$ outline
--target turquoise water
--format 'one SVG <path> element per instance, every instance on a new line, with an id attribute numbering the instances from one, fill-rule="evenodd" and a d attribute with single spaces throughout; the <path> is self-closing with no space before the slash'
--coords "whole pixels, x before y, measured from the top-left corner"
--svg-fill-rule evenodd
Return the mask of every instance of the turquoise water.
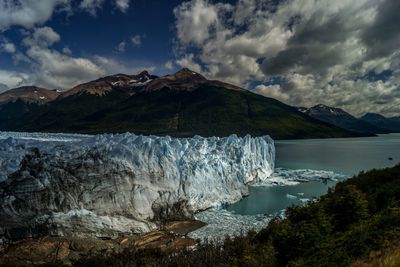
<path id="1" fill-rule="evenodd" d="M 282 168 L 281 172 L 286 172 L 289 176 L 293 170 L 306 169 L 329 171 L 344 174 L 348 177 L 356 174 L 363 170 L 369 170 L 375 168 L 381 168 L 393 166 L 400 162 L 400 134 L 392 134 L 388 135 L 381 135 L 377 137 L 365 138 L 325 139 L 291 140 L 276 141 L 276 167 Z M 298 205 L 326 193 L 330 187 L 335 185 L 336 181 L 312 181 L 293 185 L 269 186 L 261 186 L 251 187 L 249 196 L 238 202 L 228 206 L 227 210 L 237 214 L 246 215 L 264 214 L 268 215 L 278 213 L 284 209 L 292 205 Z"/>
<path id="2" fill-rule="evenodd" d="M 400 134 L 391 134 L 387 135 L 381 135 L 377 137 L 359 138 L 329 139 L 290 140 L 284 141 L 275 141 L 276 151 L 276 166 L 291 169 L 310 169 L 335 171 L 352 175 L 356 174 L 363 170 L 369 170 L 375 168 L 391 167 L 400 162 Z"/>

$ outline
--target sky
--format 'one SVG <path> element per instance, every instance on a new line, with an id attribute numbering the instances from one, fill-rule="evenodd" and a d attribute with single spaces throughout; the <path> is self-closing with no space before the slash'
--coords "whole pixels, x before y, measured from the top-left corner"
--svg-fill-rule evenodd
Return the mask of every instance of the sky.
<path id="1" fill-rule="evenodd" d="M 211 79 L 217 79 L 238 85 L 262 95 L 275 98 L 291 105 L 309 107 L 320 103 L 341 108 L 357 116 L 370 112 L 377 112 L 387 116 L 400 116 L 400 4 L 399 0 L 232 0 L 228 1 L 210 0 L 18 0 L 0 0 L 0 91 L 24 85 L 35 85 L 47 88 L 68 89 L 80 83 L 116 73 L 135 74 L 145 69 L 157 75 L 172 73 L 183 67 L 187 67 Z"/>

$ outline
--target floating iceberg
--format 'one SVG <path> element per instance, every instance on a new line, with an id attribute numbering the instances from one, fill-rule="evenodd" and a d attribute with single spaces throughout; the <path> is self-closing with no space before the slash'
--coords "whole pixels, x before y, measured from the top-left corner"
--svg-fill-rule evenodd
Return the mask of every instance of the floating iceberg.
<path id="1" fill-rule="evenodd" d="M 332 171 L 319 170 L 303 169 L 295 169 L 275 168 L 274 172 L 269 178 L 266 183 L 261 182 L 255 185 L 262 186 L 270 186 L 277 185 L 281 186 L 288 185 L 296 185 L 305 182 L 314 181 L 318 181 L 322 182 L 331 181 L 336 182 L 350 177 L 345 174 Z M 299 197 L 303 193 L 298 193 Z"/>
<path id="2" fill-rule="evenodd" d="M 197 214 L 196 215 L 196 219 L 205 222 L 205 226 L 193 232 L 189 233 L 189 237 L 196 239 L 219 242 L 223 241 L 226 236 L 231 236 L 229 237 L 237 236 L 241 234 L 246 234 L 250 231 L 259 231 L 266 227 L 271 220 L 278 215 L 274 214 L 267 215 L 263 214 L 251 215 L 242 215 L 233 213 L 225 209 L 217 208 L 213 208 Z"/>
<path id="3" fill-rule="evenodd" d="M 275 152 L 273 140 L 267 136 L 253 138 L 249 136 L 241 138 L 234 135 L 224 138 L 204 138 L 197 136 L 193 138 L 149 137 L 129 134 L 86 136 L 43 134 L 0 133 L 0 229 L 10 238 L 33 236 L 41 234 L 114 237 L 122 233 L 133 233 L 150 231 L 164 220 L 192 219 L 194 212 L 223 204 L 236 202 L 248 193 L 248 184 L 266 182 L 273 172 Z"/>
<path id="4" fill-rule="evenodd" d="M 297 196 L 293 195 L 287 193 L 286 196 L 288 199 L 297 199 Z"/>

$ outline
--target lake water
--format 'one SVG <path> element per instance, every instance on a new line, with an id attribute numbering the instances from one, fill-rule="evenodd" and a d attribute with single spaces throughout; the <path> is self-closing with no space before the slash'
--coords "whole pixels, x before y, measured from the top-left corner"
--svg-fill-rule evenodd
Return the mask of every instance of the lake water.
<path id="1" fill-rule="evenodd" d="M 302 170 L 309 169 L 314 170 L 333 171 L 336 175 L 335 180 L 340 180 L 358 173 L 363 170 L 369 170 L 375 168 L 381 168 L 393 166 L 400 162 L 400 134 L 391 134 L 389 135 L 381 135 L 377 137 L 361 138 L 329 139 L 290 140 L 278 141 L 275 142 L 276 150 L 276 167 L 281 169 L 280 172 L 286 172 L 286 176 L 298 174 L 293 170 Z M 294 185 L 272 186 L 261 186 L 251 187 L 249 196 L 238 202 L 228 206 L 226 209 L 235 214 L 248 215 L 263 214 L 268 215 L 275 214 L 292 205 L 298 205 L 326 193 L 328 189 L 337 183 L 334 181 L 328 181 L 322 182 L 314 180 L 309 182 L 301 183 Z M 316 176 L 320 173 L 316 171 Z"/>
<path id="2" fill-rule="evenodd" d="M 276 151 L 276 166 L 291 169 L 305 169 L 328 170 L 345 173 L 353 175 L 363 170 L 369 170 L 375 168 L 391 167 L 400 162 L 400 134 L 390 134 L 386 135 L 381 135 L 377 137 L 359 138 L 329 139 L 290 140 L 284 141 L 275 141 Z"/>

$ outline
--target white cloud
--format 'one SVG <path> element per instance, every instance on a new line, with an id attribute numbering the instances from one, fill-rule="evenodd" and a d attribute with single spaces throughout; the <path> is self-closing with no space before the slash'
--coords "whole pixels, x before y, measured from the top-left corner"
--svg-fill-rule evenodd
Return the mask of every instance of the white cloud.
<path id="1" fill-rule="evenodd" d="M 72 52 L 70 48 L 68 47 L 64 47 L 62 50 L 62 52 L 66 55 L 70 55 L 68 56 L 72 55 Z"/>
<path id="2" fill-rule="evenodd" d="M 89 59 L 80 57 L 76 58 L 68 56 L 47 48 L 33 47 L 27 50 L 27 55 L 34 63 L 33 67 L 36 78 L 35 84 L 39 84 L 51 88 L 68 88 L 77 84 L 96 78 L 105 74 L 104 70 L 95 64 Z"/>
<path id="3" fill-rule="evenodd" d="M 177 65 L 182 67 L 183 68 L 188 68 L 196 72 L 201 73 L 203 72 L 202 68 L 199 64 L 195 62 L 194 58 L 194 54 L 188 54 L 181 58 L 176 61 L 176 63 Z"/>
<path id="4" fill-rule="evenodd" d="M 0 0 L 0 32 L 6 30 L 10 27 L 14 25 L 22 26 L 26 28 L 31 28 L 38 24 L 42 24 L 48 20 L 52 15 L 56 8 L 65 8 L 70 5 L 70 0 L 11 0 Z"/>
<path id="5" fill-rule="evenodd" d="M 264 96 L 279 99 L 282 101 L 287 101 L 290 97 L 286 93 L 282 92 L 280 85 L 276 84 L 274 85 L 258 85 L 254 90 L 255 93 L 260 94 Z"/>
<path id="6" fill-rule="evenodd" d="M 126 51 L 127 43 L 125 41 L 121 41 L 123 42 L 120 42 L 117 46 L 115 50 L 117 53 L 123 53 Z"/>
<path id="7" fill-rule="evenodd" d="M 14 44 L 10 42 L 5 42 L 1 44 L 0 45 L 0 52 L 4 52 L 8 53 L 13 54 L 16 52 L 16 48 Z"/>
<path id="8" fill-rule="evenodd" d="M 92 16 L 96 16 L 98 11 L 103 8 L 103 6 L 105 2 L 105 0 L 84 0 L 80 3 L 79 7 L 83 10 L 89 12 Z M 124 13 L 129 9 L 130 4 L 130 0 L 115 0 L 114 3 L 117 9 Z"/>
<path id="9" fill-rule="evenodd" d="M 21 73 L 14 71 L 0 70 L 0 84 L 2 84 L 1 89 L 2 90 L 7 90 L 8 88 L 12 88 L 20 86 L 28 81 L 30 77 L 28 74 L 21 72 Z"/>
<path id="10" fill-rule="evenodd" d="M 140 35 L 136 35 L 132 37 L 131 36 L 131 41 L 133 45 L 138 47 L 141 46 L 142 42 L 142 37 Z"/>
<path id="11" fill-rule="evenodd" d="M 400 33 L 398 29 L 400 18 L 397 13 L 400 7 L 400 2 L 392 0 L 345 0 L 341 1 L 319 0 L 295 0 L 281 1 L 259 0 L 238 0 L 235 5 L 224 4 L 220 1 L 192 0 L 183 3 L 175 8 L 177 45 L 176 50 L 178 65 L 191 67 L 211 78 L 219 79 L 247 87 L 254 80 L 264 84 L 252 89 L 261 94 L 272 96 L 293 105 L 300 106 L 310 106 L 321 102 L 327 104 L 344 108 L 357 115 L 367 111 L 380 111 L 389 115 L 400 111 L 397 107 L 399 91 L 400 63 Z M 372 70 L 378 74 L 387 70 L 392 70 L 392 77 L 386 80 L 370 81 L 367 77 Z M 278 85 L 272 85 L 277 78 L 281 81 Z"/>
<path id="12" fill-rule="evenodd" d="M 72 55 L 72 51 L 66 45 L 61 49 L 54 45 L 61 41 L 61 36 L 49 26 L 39 26 L 50 18 L 56 8 L 69 7 L 69 0 L 62 0 L 52 1 L 48 0 L 38 1 L 20 0 L 12 1 L 0 0 L 0 32 L 14 25 L 20 25 L 29 29 L 21 29 L 22 44 L 21 51 L 12 43 L 4 37 L 0 37 L 0 52 L 11 53 L 15 64 L 24 71 L 14 71 L 0 70 L 0 90 L 25 85 L 35 85 L 50 88 L 68 89 L 80 83 L 99 78 L 99 77 L 115 73 L 136 73 L 144 69 L 155 71 L 154 65 L 141 62 L 132 62 L 122 63 L 109 57 L 99 56 L 93 56 L 77 57 Z M 104 3 L 104 0 L 84 0 L 74 6 L 95 15 Z M 123 41 L 118 45 L 117 50 L 123 53 L 129 44 L 137 46 L 141 46 L 142 38 L 139 34 L 128 41 Z M 116 4 L 122 12 L 129 8 L 129 1 L 117 1 Z M 15 15 L 15 17 L 3 16 L 5 12 Z M 21 16 L 30 17 L 25 20 L 17 20 Z"/>
<path id="13" fill-rule="evenodd" d="M 98 10 L 101 9 L 104 2 L 104 0 L 83 0 L 80 4 L 79 6 L 81 9 L 86 11 L 89 12 L 92 16 L 96 16 Z"/>
<path id="14" fill-rule="evenodd" d="M 59 34 L 55 32 L 52 28 L 45 26 L 46 27 L 36 28 L 33 33 L 33 34 L 27 37 L 23 40 L 24 45 L 29 46 L 35 46 L 46 47 L 50 46 L 59 41 L 60 41 L 61 38 Z"/>
<path id="15" fill-rule="evenodd" d="M 78 83 L 85 82 L 91 79 L 97 78 L 105 74 L 105 70 L 100 66 L 94 63 L 91 59 L 79 57 L 72 57 L 69 49 L 63 49 L 63 54 L 52 48 L 52 45 L 60 41 L 60 36 L 50 27 L 35 28 L 32 32 L 27 32 L 23 42 L 26 47 L 25 54 L 18 52 L 19 57 L 25 62 L 24 67 L 31 70 L 28 72 L 22 73 L 3 71 L 0 77 L 0 82 L 12 88 L 18 85 L 30 85 L 34 84 L 40 86 L 51 88 L 60 88 L 64 89 L 72 87 Z"/>
<path id="16" fill-rule="evenodd" d="M 116 0 L 115 5 L 116 3 L 117 8 L 122 12 L 125 13 L 128 9 L 130 5 L 130 1 L 128 0 Z"/>
<path id="17" fill-rule="evenodd" d="M 145 69 L 151 72 L 155 70 L 154 65 L 141 62 L 128 62 L 125 64 L 111 58 L 102 56 L 82 57 L 73 57 L 70 49 L 65 47 L 59 51 L 53 47 L 61 38 L 59 34 L 49 27 L 40 27 L 32 30 L 24 32 L 25 37 L 23 41 L 25 49 L 24 53 L 17 51 L 13 56 L 18 56 L 21 58 L 16 63 L 24 62 L 25 72 L 21 72 L 0 70 L 0 82 L 2 85 L 0 90 L 25 85 L 35 85 L 47 88 L 53 88 L 68 89 L 78 84 L 93 80 L 103 76 L 118 73 L 123 73 L 132 74 L 137 73 Z M 127 44 L 126 42 L 119 47 L 121 52 Z M 3 39 L 3 43 L 7 40 Z"/>
<path id="18" fill-rule="evenodd" d="M 140 47 L 142 43 L 142 39 L 140 35 L 136 35 L 130 38 L 130 43 L 128 42 L 124 40 L 119 43 L 116 47 L 115 49 L 115 53 L 124 53 L 128 47 L 131 42 L 132 45 L 136 47 Z"/>
<path id="19" fill-rule="evenodd" d="M 6 84 L 0 83 L 0 93 L 1 93 L 8 90 L 9 88 Z"/>
<path id="20" fill-rule="evenodd" d="M 169 70 L 172 70 L 174 67 L 174 63 L 170 60 L 166 62 L 165 61 L 164 67 Z"/>
<path id="21" fill-rule="evenodd" d="M 177 7 L 174 11 L 175 15 L 177 19 L 177 33 L 179 40 L 184 43 L 188 44 L 192 43 L 198 45 L 202 44 L 210 35 L 210 31 L 213 25 L 217 24 L 218 17 L 217 12 L 217 7 L 211 4 L 207 1 L 199 0 L 192 1 L 186 2 Z"/>
<path id="22" fill-rule="evenodd" d="M 124 64 L 112 58 L 105 57 L 101 56 L 96 56 L 92 59 L 94 63 L 99 66 L 108 74 L 124 73 L 129 74 L 135 74 L 140 72 L 144 70 L 146 70 L 150 72 L 153 72 L 156 68 L 154 65 L 141 62 L 131 62 Z"/>

